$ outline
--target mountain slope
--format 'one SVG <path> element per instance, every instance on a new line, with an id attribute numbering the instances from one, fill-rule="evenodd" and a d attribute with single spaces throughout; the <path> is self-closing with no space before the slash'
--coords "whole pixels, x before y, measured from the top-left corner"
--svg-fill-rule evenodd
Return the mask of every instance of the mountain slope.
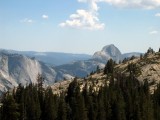
<path id="1" fill-rule="evenodd" d="M 130 73 L 134 74 L 135 80 L 137 80 L 142 84 L 146 81 L 149 83 L 150 91 L 152 94 L 157 87 L 157 84 L 160 84 L 160 52 L 156 52 L 158 53 L 147 53 L 142 57 L 136 57 L 126 61 L 120 64 L 117 64 L 114 68 L 116 73 L 120 74 L 126 77 L 129 77 Z M 106 77 L 109 75 L 105 75 L 103 72 L 103 68 L 100 72 L 90 75 L 84 79 L 79 78 L 78 80 L 80 85 L 81 85 L 81 90 L 87 82 L 88 85 L 93 85 L 95 86 L 95 90 L 98 90 L 100 86 L 102 86 L 107 83 L 108 85 L 110 81 L 106 81 L 111 77 Z M 58 94 L 62 92 L 62 91 L 66 91 L 69 85 L 73 80 L 69 80 L 67 81 L 62 81 L 52 85 L 53 92 L 56 94 Z M 114 78 L 115 81 L 118 79 Z M 129 70 L 132 69 L 132 71 Z M 59 89 L 60 88 L 62 89 Z"/>
<path id="2" fill-rule="evenodd" d="M 81 77 L 85 77 L 93 71 L 95 71 L 98 65 L 100 68 L 104 68 L 105 64 L 95 60 L 87 60 L 85 61 L 76 61 L 72 63 L 64 65 L 63 65 L 56 67 L 58 70 L 66 72 L 73 76 Z"/>
<path id="3" fill-rule="evenodd" d="M 121 64 L 117 65 L 116 68 L 117 70 L 123 72 L 121 73 L 129 74 L 129 71 L 127 71 L 128 68 L 126 67 L 130 64 L 134 65 L 136 69 L 137 73 L 136 76 L 139 81 L 144 82 L 146 80 L 150 83 L 154 83 L 152 82 L 159 83 L 160 81 L 160 54 L 158 51 L 157 53 L 149 54 L 145 54 L 144 57 L 140 58 L 139 57 L 132 60 L 130 60 Z"/>
<path id="4" fill-rule="evenodd" d="M 69 80 L 69 78 L 73 77 L 69 75 L 56 70 L 52 67 L 49 66 L 42 62 L 38 61 L 35 59 L 31 59 L 23 55 L 15 54 L 7 54 L 1 53 L 0 56 L 0 90 L 3 91 L 7 89 L 12 88 L 15 86 L 16 86 L 21 83 L 23 85 L 25 85 L 31 83 L 37 83 L 37 76 L 38 74 L 42 74 L 45 79 L 45 81 L 44 81 L 46 85 L 52 84 L 56 81 L 54 80 L 63 80 L 63 78 L 67 76 Z"/>

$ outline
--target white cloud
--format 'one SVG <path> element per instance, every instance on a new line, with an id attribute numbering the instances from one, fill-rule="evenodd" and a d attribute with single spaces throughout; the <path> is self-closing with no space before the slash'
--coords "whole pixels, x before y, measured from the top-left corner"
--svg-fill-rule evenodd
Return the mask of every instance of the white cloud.
<path id="1" fill-rule="evenodd" d="M 20 20 L 20 22 L 25 23 L 34 23 L 35 21 L 31 19 L 27 18 Z"/>
<path id="2" fill-rule="evenodd" d="M 66 27 L 79 28 L 91 29 L 89 30 L 98 29 L 104 29 L 104 23 L 100 23 L 98 17 L 98 12 L 99 8 L 97 4 L 97 3 L 102 2 L 104 2 L 113 6 L 121 8 L 142 9 L 146 9 L 148 10 L 153 9 L 160 8 L 160 0 L 76 0 L 79 2 L 83 2 L 88 4 L 89 6 L 89 10 L 77 10 L 76 14 L 74 14 L 70 15 L 70 19 L 65 21 L 66 22 L 60 23 L 61 28 L 62 27 Z M 160 16 L 160 14 L 155 15 L 158 16 Z"/>
<path id="3" fill-rule="evenodd" d="M 43 14 L 45 15 L 42 15 L 43 20 L 44 19 L 48 19 L 49 17 L 50 16 Z"/>
<path id="4" fill-rule="evenodd" d="M 83 10 L 77 10 L 76 14 L 74 14 L 70 15 L 70 19 L 65 21 L 66 22 L 61 23 L 60 26 L 63 27 L 79 28 L 81 29 L 96 30 L 100 30 L 104 29 L 105 25 L 102 23 L 100 23 L 98 17 L 93 13 L 89 11 Z"/>
<path id="5" fill-rule="evenodd" d="M 98 11 L 99 7 L 98 8 L 97 2 L 99 2 L 99 0 L 78 0 L 78 2 L 81 2 L 88 3 L 91 11 L 94 12 L 94 11 Z"/>
<path id="6" fill-rule="evenodd" d="M 97 0 L 78 0 L 78 2 L 84 2 L 89 4 L 89 10 L 82 10 L 84 9 L 77 10 L 75 14 L 71 14 L 68 21 L 67 19 L 65 22 L 61 23 L 60 24 L 61 27 L 68 27 L 81 29 L 96 30 L 103 30 L 105 26 L 105 24 L 100 22 L 98 18 L 98 14 L 97 12 L 99 8 L 98 8 L 97 4 Z"/>
<path id="7" fill-rule="evenodd" d="M 160 8 L 160 0 L 96 0 L 99 2 L 105 2 L 109 4 L 117 7 L 126 8 L 136 8 L 149 9 L 153 9 Z"/>
<path id="8" fill-rule="evenodd" d="M 160 17 L 160 13 L 156 13 L 155 15 L 156 17 Z"/>
<path id="9" fill-rule="evenodd" d="M 138 8 L 147 9 L 151 9 L 160 8 L 160 0 L 78 0 L 78 2 L 86 2 L 90 4 L 91 5 L 92 3 L 93 7 L 95 4 L 97 7 L 97 3 L 100 2 L 105 2 L 109 4 L 117 7 L 126 8 Z"/>
<path id="10" fill-rule="evenodd" d="M 156 30 L 150 32 L 151 36 L 152 35 L 160 33 Z"/>

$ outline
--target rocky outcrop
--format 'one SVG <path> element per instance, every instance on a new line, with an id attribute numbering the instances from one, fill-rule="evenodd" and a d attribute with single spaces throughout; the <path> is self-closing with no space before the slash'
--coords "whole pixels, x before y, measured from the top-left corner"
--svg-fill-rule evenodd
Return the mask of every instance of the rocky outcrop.
<path id="1" fill-rule="evenodd" d="M 110 45 L 108 45 L 104 47 L 103 48 L 102 50 L 97 52 L 93 55 L 93 59 L 96 59 L 100 61 L 105 62 L 110 59 L 112 59 L 118 63 L 121 59 L 122 61 L 122 55 L 119 49 L 112 44 Z"/>

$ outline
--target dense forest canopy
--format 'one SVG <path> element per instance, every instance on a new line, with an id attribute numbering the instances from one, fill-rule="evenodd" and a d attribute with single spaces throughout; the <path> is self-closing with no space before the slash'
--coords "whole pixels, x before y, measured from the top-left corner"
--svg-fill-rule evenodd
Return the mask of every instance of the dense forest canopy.
<path id="1" fill-rule="evenodd" d="M 83 91 L 80 91 L 80 87 L 77 79 L 70 83 L 69 87 L 67 92 L 62 93 L 59 95 L 54 95 L 51 88 L 44 89 L 42 86 L 42 82 L 43 78 L 41 77 L 37 77 L 40 79 L 37 85 L 31 84 L 25 87 L 19 85 L 18 88 L 11 93 L 7 92 L 3 97 L 2 101 L 3 105 L 0 110 L 0 116 L 2 120 L 159 120 L 160 118 L 159 112 L 160 108 L 160 85 L 157 86 L 157 90 L 155 90 L 154 94 L 150 94 L 149 85 L 147 81 L 143 84 L 141 84 L 136 80 L 132 74 L 128 77 L 126 77 L 120 74 L 110 74 L 110 83 L 108 86 L 107 84 L 102 87 L 100 87 L 99 91 L 95 91 L 93 86 L 87 87 L 87 84 L 84 86 Z M 115 76 L 118 79 L 115 82 Z"/>

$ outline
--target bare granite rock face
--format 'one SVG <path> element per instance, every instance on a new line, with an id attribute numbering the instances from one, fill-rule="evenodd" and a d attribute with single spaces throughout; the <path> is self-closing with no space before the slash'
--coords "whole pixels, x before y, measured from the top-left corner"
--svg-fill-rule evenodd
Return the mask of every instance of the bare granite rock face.
<path id="1" fill-rule="evenodd" d="M 160 82 L 160 53 L 155 53 L 153 54 L 152 54 L 148 56 L 147 57 L 143 63 L 143 65 L 141 61 L 142 66 L 141 67 L 141 75 L 140 75 L 136 78 L 138 78 L 138 80 L 142 81 L 147 80 L 150 84 L 151 88 L 150 86 L 151 92 L 155 91 L 153 90 L 156 89 L 156 84 L 159 84 Z"/>
<path id="2" fill-rule="evenodd" d="M 45 79 L 44 84 L 49 85 L 53 85 L 51 84 L 55 83 L 55 80 L 63 80 L 64 78 L 69 79 L 73 78 L 72 77 L 72 76 L 67 74 L 60 71 L 55 70 L 53 67 L 49 66 L 46 64 L 35 59 L 32 59 L 23 55 L 15 54 L 7 54 L 1 53 L 0 56 L 0 93 L 10 89 L 14 87 L 18 86 L 18 84 L 26 85 L 30 83 L 37 83 L 37 78 L 38 74 L 42 74 L 42 75 Z"/>
<path id="3" fill-rule="evenodd" d="M 116 65 L 115 68 L 116 71 L 126 75 L 127 77 L 130 74 L 128 69 L 128 65 L 131 64 L 135 65 L 135 68 L 136 72 L 135 76 L 142 84 L 147 80 L 150 86 L 150 92 L 153 93 L 156 88 L 156 86 L 159 82 L 160 84 L 160 53 L 156 52 L 158 53 L 148 54 L 144 55 L 142 58 L 138 57 L 136 57 L 130 60 L 126 61 L 123 63 Z M 109 80 L 107 80 L 107 76 L 103 74 L 103 70 L 102 69 L 100 73 L 96 73 L 87 77 L 88 78 L 82 79 L 78 79 L 78 81 L 80 85 L 81 89 L 83 89 L 84 85 L 87 83 L 88 86 L 93 85 L 95 86 L 94 89 L 97 90 L 102 86 L 107 83 L 108 84 L 109 84 Z M 66 91 L 69 85 L 73 80 L 74 79 L 67 81 L 63 81 L 55 84 L 52 86 L 53 90 L 53 91 L 55 94 L 59 94 L 61 92 Z"/>
<path id="4" fill-rule="evenodd" d="M 136 77 L 139 81 L 143 83 L 143 82 L 147 80 L 150 85 L 150 89 L 152 93 L 153 92 L 155 88 L 156 90 L 156 85 L 160 83 L 160 54 L 158 51 L 157 53 L 149 54 L 144 55 L 142 58 L 139 58 L 139 57 L 132 60 L 130 60 L 124 63 L 120 64 L 115 67 L 118 70 L 116 71 L 121 71 L 121 73 L 123 73 L 127 75 L 128 74 L 129 76 L 129 71 L 128 73 L 127 68 L 128 64 L 134 64 L 137 68 L 137 72 Z"/>
<path id="5" fill-rule="evenodd" d="M 152 53 L 154 54 L 149 54 L 140 59 L 139 57 L 132 60 L 130 60 L 124 63 L 117 65 L 116 68 L 117 69 L 123 73 L 127 73 L 125 74 L 130 73 L 127 70 L 128 63 L 129 64 L 135 64 L 138 69 L 138 74 L 136 76 L 138 80 L 144 82 L 142 81 L 146 80 L 150 83 L 152 82 L 159 83 L 160 81 L 160 53 Z"/>
<path id="6" fill-rule="evenodd" d="M 109 84 L 109 82 L 110 81 L 106 80 L 106 75 L 104 75 L 102 71 L 99 73 L 94 73 L 94 74 L 87 77 L 83 79 L 81 78 L 77 78 L 77 81 L 80 86 L 80 90 L 82 91 L 86 84 L 87 86 L 88 90 L 90 86 L 93 86 L 94 89 L 92 90 L 97 91 L 101 88 L 99 87 L 101 87 L 105 85 L 105 84 Z M 67 92 L 69 85 L 74 79 L 70 79 L 72 80 L 62 81 L 58 82 L 51 86 L 52 89 L 54 94 L 59 94 L 63 92 Z"/>
<path id="7" fill-rule="evenodd" d="M 96 52 L 93 56 L 94 59 L 97 59 L 103 62 L 103 60 L 105 64 L 106 60 L 112 59 L 118 63 L 121 59 L 122 61 L 122 55 L 120 51 L 117 47 L 112 44 L 110 45 L 104 46 L 101 51 Z"/>

